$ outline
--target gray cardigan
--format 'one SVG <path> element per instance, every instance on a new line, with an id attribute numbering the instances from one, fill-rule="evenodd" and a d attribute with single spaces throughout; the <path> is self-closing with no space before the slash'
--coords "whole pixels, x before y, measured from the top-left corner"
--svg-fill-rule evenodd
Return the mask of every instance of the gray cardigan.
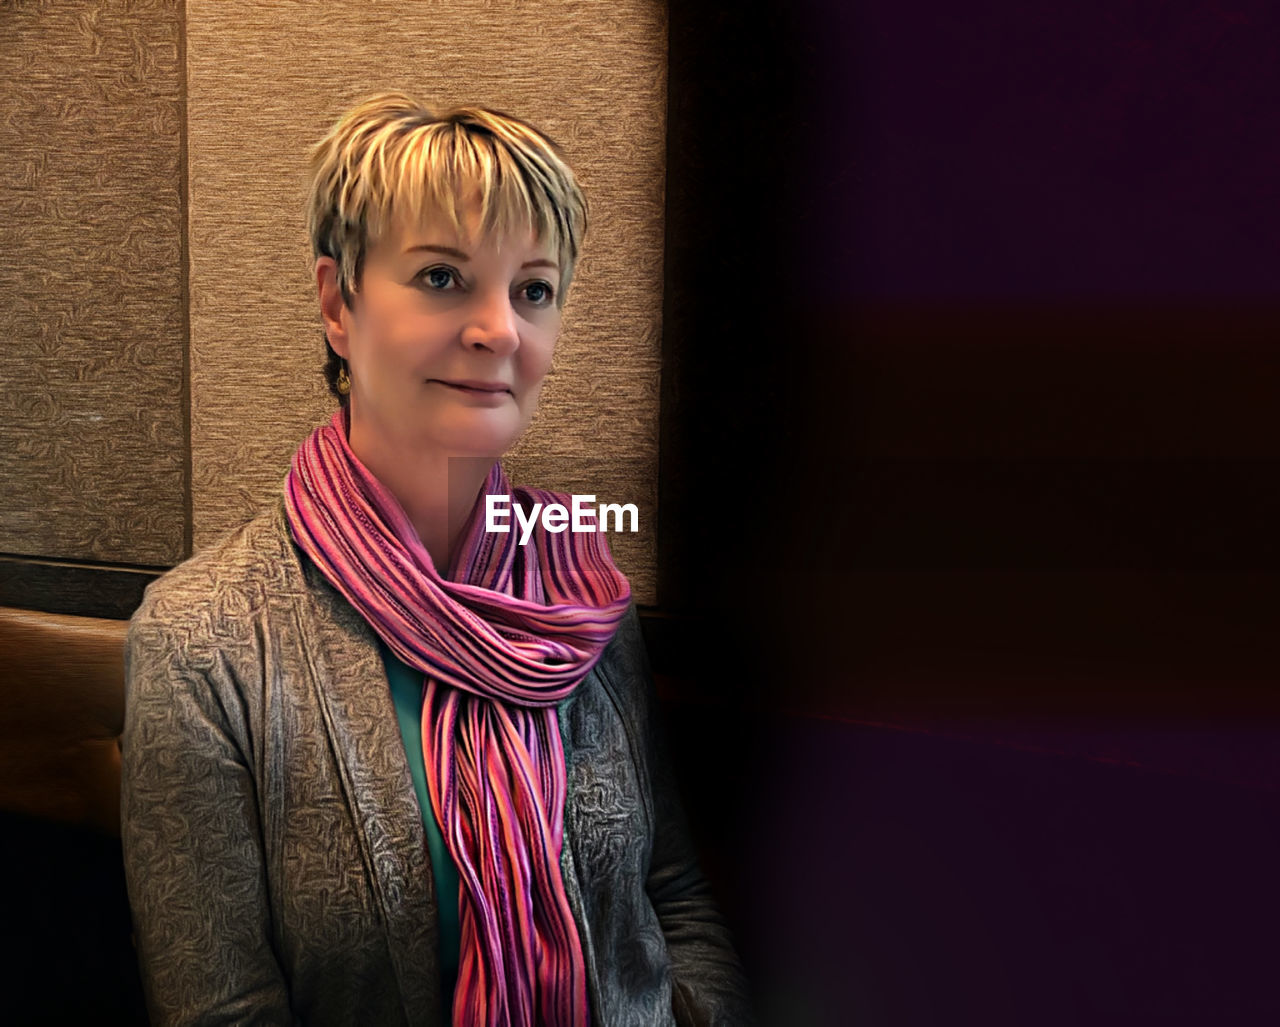
<path id="1" fill-rule="evenodd" d="M 445 1024 L 436 947 L 437 903 L 424 830 L 381 657 L 371 628 L 292 542 L 281 497 L 240 529 L 152 582 L 129 627 L 126 649 L 126 718 L 123 736 L 122 835 L 127 883 L 144 986 L 153 1024 Z M 655 726 L 652 682 L 633 604 L 596 667 L 558 709 L 568 777 L 561 870 L 585 955 L 593 1022 L 604 1025 L 743 1024 L 753 1022 L 742 970 L 700 870 Z"/>

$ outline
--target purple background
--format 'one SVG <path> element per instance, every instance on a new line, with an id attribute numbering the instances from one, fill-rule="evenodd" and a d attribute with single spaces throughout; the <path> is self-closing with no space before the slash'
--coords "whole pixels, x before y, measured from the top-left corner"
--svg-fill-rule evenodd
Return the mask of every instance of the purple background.
<path id="1" fill-rule="evenodd" d="M 1280 877 L 1280 282 L 1280 16 L 1266 3 L 804 1 L 796 5 L 672 4 L 663 410 L 667 595 L 707 616 L 703 660 L 673 661 L 671 718 L 694 823 L 770 1024 L 997 1025 L 1261 1024 L 1280 1021 Z M 711 518 L 729 496 L 747 498 L 749 513 Z"/>
<path id="2" fill-rule="evenodd" d="M 1257 0 L 1220 3 L 1158 2 L 858 2 L 810 2 L 797 17 L 797 33 L 813 62 L 797 116 L 807 124 L 795 188 L 798 239 L 814 256 L 800 263 L 829 298 L 952 300 L 1081 298 L 1115 300 L 1274 297 L 1280 287 L 1280 237 L 1276 205 L 1280 158 L 1277 7 Z"/>

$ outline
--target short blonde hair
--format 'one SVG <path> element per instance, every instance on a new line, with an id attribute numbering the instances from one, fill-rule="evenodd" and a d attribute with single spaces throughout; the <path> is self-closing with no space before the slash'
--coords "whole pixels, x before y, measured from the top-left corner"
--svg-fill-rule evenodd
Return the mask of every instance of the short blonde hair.
<path id="1" fill-rule="evenodd" d="M 504 113 L 480 107 L 459 107 L 437 115 L 401 91 L 371 95 L 344 114 L 310 151 L 307 225 L 314 257 L 327 256 L 336 260 L 340 285 L 347 305 L 358 290 L 365 254 L 388 228 L 397 211 L 419 221 L 426 213 L 444 212 L 457 232 L 461 230 L 461 211 L 473 192 L 479 192 L 481 233 L 503 237 L 513 230 L 530 230 L 555 249 L 561 275 L 555 303 L 563 307 L 587 224 L 587 203 L 556 142 L 528 123 Z M 340 360 L 325 341 L 328 352 L 326 375 L 332 392 L 345 402 L 335 387 Z"/>

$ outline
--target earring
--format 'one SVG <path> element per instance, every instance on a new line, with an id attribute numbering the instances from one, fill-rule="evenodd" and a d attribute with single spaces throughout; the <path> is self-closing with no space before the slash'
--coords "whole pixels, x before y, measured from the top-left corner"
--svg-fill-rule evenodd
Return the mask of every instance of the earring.
<path id="1" fill-rule="evenodd" d="M 336 383 L 337 391 L 344 396 L 349 395 L 351 388 L 351 382 L 345 364 L 340 368 Z"/>

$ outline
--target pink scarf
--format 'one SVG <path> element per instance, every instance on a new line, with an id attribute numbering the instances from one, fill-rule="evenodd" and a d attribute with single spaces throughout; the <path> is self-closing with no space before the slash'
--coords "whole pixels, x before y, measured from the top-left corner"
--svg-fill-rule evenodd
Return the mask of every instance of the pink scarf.
<path id="1" fill-rule="evenodd" d="M 298 448 L 284 483 L 290 529 L 297 543 L 402 661 L 424 672 L 422 738 L 429 794 L 447 846 L 460 872 L 461 957 L 453 1010 L 454 1024 L 584 1025 L 590 1022 L 583 953 L 560 873 L 566 774 L 556 709 L 594 666 L 630 603 L 630 585 L 613 563 L 602 533 L 545 532 L 539 523 L 528 545 L 519 546 L 516 535 L 484 532 L 484 495 L 511 495 L 511 506 L 565 501 L 566 497 L 542 490 L 510 487 L 500 464 L 495 462 L 462 534 L 454 582 L 441 577 L 399 502 L 356 458 L 347 442 L 348 410 L 342 408 Z"/>

